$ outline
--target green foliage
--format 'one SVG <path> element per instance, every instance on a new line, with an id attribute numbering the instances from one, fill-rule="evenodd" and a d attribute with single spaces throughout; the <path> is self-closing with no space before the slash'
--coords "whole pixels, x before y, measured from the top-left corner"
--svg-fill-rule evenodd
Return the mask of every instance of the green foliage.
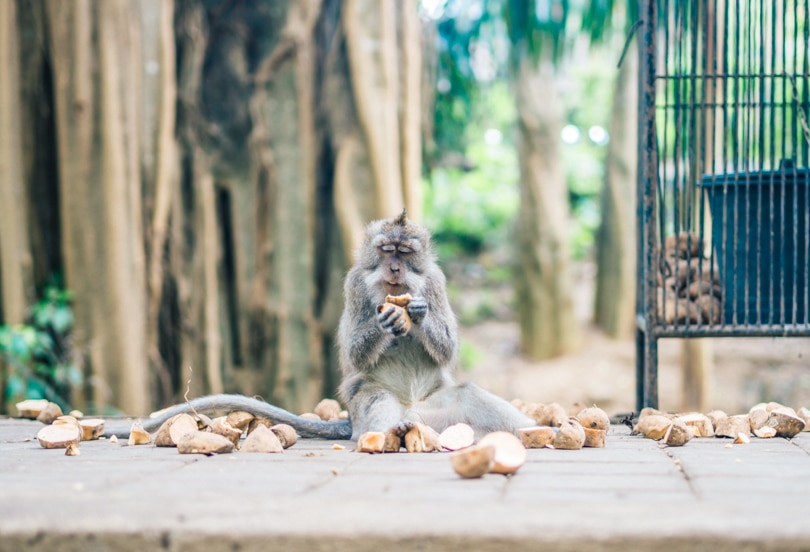
<path id="1" fill-rule="evenodd" d="M 472 170 L 456 167 L 438 167 L 431 172 L 425 190 L 425 223 L 431 228 L 441 256 L 479 253 L 486 247 L 501 244 L 508 238 L 509 224 L 515 215 L 519 199 L 518 179 L 519 173 L 515 149 L 508 138 L 514 118 L 514 109 L 508 89 L 502 81 L 483 89 L 487 101 L 481 102 L 465 128 L 466 140 L 469 144 L 465 152 Z"/>
<path id="2" fill-rule="evenodd" d="M 611 49 L 599 49 L 590 51 L 588 58 L 577 64 L 572 64 L 571 81 L 577 84 L 567 90 L 564 99 L 567 115 L 565 124 L 572 125 L 580 131 L 580 138 L 573 144 L 562 144 L 560 149 L 564 165 L 569 196 L 569 203 L 574 224 L 570 241 L 572 256 L 576 259 L 586 258 L 591 252 L 595 242 L 595 235 L 600 222 L 600 195 L 603 185 L 607 149 L 606 144 L 595 143 L 588 135 L 589 128 L 599 126 L 607 130 L 609 126 L 611 98 L 613 94 L 613 76 L 616 69 L 612 62 L 616 52 Z"/>
<path id="3" fill-rule="evenodd" d="M 64 410 L 69 408 L 72 391 L 82 384 L 82 373 L 71 357 L 70 334 L 74 322 L 70 292 L 55 286 L 45 288 L 44 297 L 32 307 L 28 324 L 0 325 L 0 355 L 9 370 L 6 379 L 5 397 L 9 403 L 25 399 L 35 399 L 44 398 L 56 403 Z"/>
<path id="4" fill-rule="evenodd" d="M 560 144 L 574 225 L 570 235 L 572 256 L 582 259 L 591 253 L 600 219 L 599 195 L 602 188 L 607 147 L 588 138 L 588 130 L 595 125 L 608 129 L 618 50 L 627 31 L 637 18 L 637 5 L 633 0 L 489 0 L 450 0 L 437 24 L 440 57 L 434 126 L 436 153 L 430 168 L 425 203 L 426 221 L 435 234 L 440 256 L 480 253 L 487 248 L 506 245 L 519 202 L 519 170 L 517 156 L 509 135 L 516 117 L 514 99 L 506 84 L 509 59 L 514 63 L 526 55 L 535 60 L 544 55 L 565 66 L 562 101 L 567 114 L 564 122 L 580 129 L 580 139 L 574 144 Z M 475 66 L 482 49 L 495 68 L 484 81 Z M 582 34 L 587 34 L 592 44 L 613 38 L 609 48 L 572 48 Z M 489 128 L 501 131 L 504 140 L 494 145 L 482 139 Z M 441 163 L 442 155 L 449 158 L 448 151 L 463 163 Z"/>
<path id="5" fill-rule="evenodd" d="M 470 371 L 480 363 L 483 356 L 481 351 L 474 345 L 468 341 L 462 340 L 460 344 L 459 358 L 460 368 L 465 371 Z"/>
<path id="6" fill-rule="evenodd" d="M 511 54 L 512 63 L 516 64 L 524 55 L 535 61 L 543 57 L 547 59 L 557 60 L 561 59 L 564 49 L 566 30 L 569 13 L 569 0 L 503 0 L 503 15 L 508 31 L 509 38 L 512 45 Z"/>

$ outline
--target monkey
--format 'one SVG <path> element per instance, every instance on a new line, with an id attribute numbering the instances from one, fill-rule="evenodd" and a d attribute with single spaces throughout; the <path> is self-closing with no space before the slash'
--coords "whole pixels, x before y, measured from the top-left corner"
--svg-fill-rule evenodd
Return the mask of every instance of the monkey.
<path id="1" fill-rule="evenodd" d="M 445 275 L 437 264 L 430 233 L 425 227 L 410 220 L 404 210 L 399 216 L 374 221 L 368 224 L 355 262 L 344 280 L 344 307 L 337 330 L 338 355 L 342 377 L 337 394 L 349 412 L 348 420 L 330 422 L 306 420 L 274 405 L 241 395 L 223 394 L 200 397 L 174 406 L 143 422 L 144 429 L 151 432 L 178 413 L 241 410 L 292 426 L 303 437 L 356 440 L 363 433 L 371 431 L 404 433 L 418 421 L 439 432 L 456 423 L 467 423 L 472 427 L 477 439 L 489 432 L 500 430 L 516 433 L 519 428 L 536 426 L 534 421 L 505 400 L 471 383 L 455 383 L 453 376 L 459 350 L 458 325 L 447 296 Z M 411 295 L 405 309 L 378 310 L 388 295 Z M 105 435 L 127 436 L 129 430 L 120 426 L 105 430 Z M 406 329 L 405 312 L 411 321 L 410 329 Z"/>
<path id="2" fill-rule="evenodd" d="M 520 428 L 535 426 L 535 422 L 508 402 L 471 383 L 456 384 L 453 376 L 459 349 L 458 326 L 447 297 L 445 276 L 437 264 L 429 230 L 409 220 L 404 210 L 398 217 L 376 221 L 369 224 L 356 262 L 347 275 L 344 287 L 344 309 L 338 328 L 339 359 L 342 373 L 339 397 L 348 408 L 353 440 L 366 431 L 386 431 L 392 428 L 406 429 L 415 422 L 421 422 L 440 432 L 452 424 L 463 422 L 472 426 L 477 437 L 497 429 L 515 432 Z M 392 309 L 378 313 L 377 308 L 388 295 L 401 295 L 406 293 L 412 296 L 405 309 L 412 322 L 412 329 L 405 335 L 402 310 Z"/>

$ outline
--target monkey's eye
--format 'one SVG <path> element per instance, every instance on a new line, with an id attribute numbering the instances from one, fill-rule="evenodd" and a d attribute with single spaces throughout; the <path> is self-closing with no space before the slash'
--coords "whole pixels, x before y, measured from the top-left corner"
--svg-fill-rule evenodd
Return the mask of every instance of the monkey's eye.
<path id="1" fill-rule="evenodd" d="M 380 246 L 380 248 L 383 252 L 390 253 L 394 252 L 396 250 L 395 246 L 390 244 L 388 244 Z"/>
<path id="2" fill-rule="evenodd" d="M 406 246 L 400 246 L 398 249 L 399 252 L 405 254 L 413 253 L 411 252 L 414 251 L 410 248 Z"/>

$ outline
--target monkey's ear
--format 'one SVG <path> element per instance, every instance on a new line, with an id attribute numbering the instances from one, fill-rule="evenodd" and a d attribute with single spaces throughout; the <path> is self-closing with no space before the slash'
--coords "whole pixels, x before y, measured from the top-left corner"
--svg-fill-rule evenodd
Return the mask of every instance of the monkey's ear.
<path id="1" fill-rule="evenodd" d="M 402 213 L 392 222 L 396 225 L 403 226 L 407 223 L 407 213 L 405 208 L 404 207 Z"/>

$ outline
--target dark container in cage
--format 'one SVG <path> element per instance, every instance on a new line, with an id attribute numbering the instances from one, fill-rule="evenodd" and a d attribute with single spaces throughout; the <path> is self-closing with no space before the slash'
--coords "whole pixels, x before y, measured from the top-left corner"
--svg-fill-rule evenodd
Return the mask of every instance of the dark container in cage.
<path id="1" fill-rule="evenodd" d="M 810 168 L 796 168 L 789 159 L 780 163 L 780 170 L 706 175 L 700 183 L 709 201 L 712 224 L 712 245 L 719 267 L 724 292 L 723 319 L 724 324 L 770 325 L 806 323 L 808 311 L 808 239 Z"/>

